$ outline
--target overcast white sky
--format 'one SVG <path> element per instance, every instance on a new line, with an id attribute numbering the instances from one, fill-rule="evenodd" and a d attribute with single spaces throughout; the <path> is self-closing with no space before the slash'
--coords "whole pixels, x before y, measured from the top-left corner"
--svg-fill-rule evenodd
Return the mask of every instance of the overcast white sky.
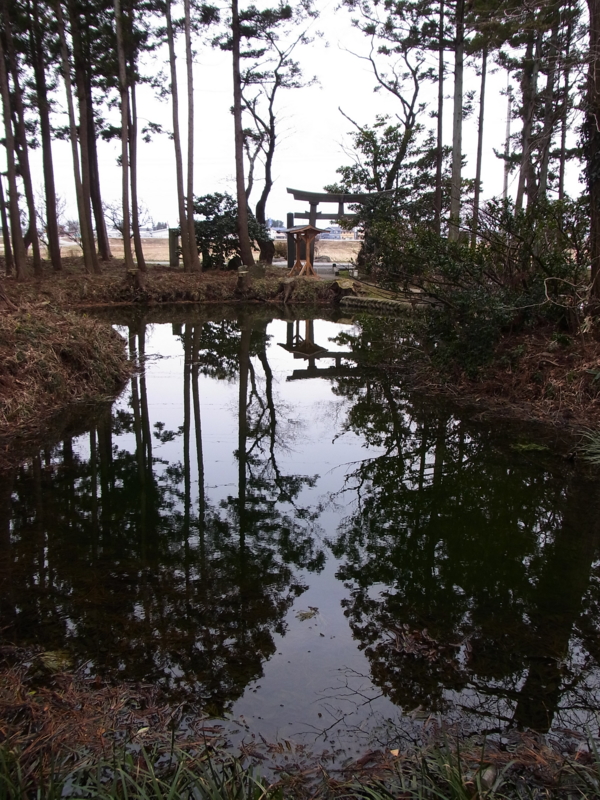
<path id="1" fill-rule="evenodd" d="M 318 75 L 319 84 L 304 89 L 282 92 L 280 99 L 280 140 L 274 164 L 275 181 L 267 209 L 268 216 L 284 220 L 287 211 L 305 211 L 303 203 L 295 203 L 286 191 L 287 187 L 316 191 L 337 179 L 335 168 L 350 161 L 343 151 L 350 125 L 339 112 L 338 106 L 359 123 L 372 123 L 376 114 L 395 113 L 394 97 L 383 91 L 374 92 L 375 81 L 368 65 L 347 51 L 367 54 L 369 41 L 351 26 L 350 13 L 336 8 L 337 0 L 321 4 L 321 16 L 314 26 L 325 35 L 297 53 L 306 75 Z M 216 191 L 235 192 L 233 140 L 231 56 L 206 46 L 197 53 L 195 72 L 196 122 L 195 193 L 199 195 Z M 177 213 L 173 143 L 165 136 L 159 136 L 150 144 L 140 143 L 139 197 L 154 219 L 177 225 Z M 500 93 L 506 87 L 506 73 L 500 70 L 488 75 L 484 140 L 483 193 L 486 198 L 502 192 L 504 163 L 495 157 L 493 150 L 503 151 L 506 125 L 506 98 Z M 117 167 L 118 143 L 101 143 L 99 152 L 103 199 L 108 202 L 119 201 L 120 175 Z M 54 146 L 59 192 L 68 202 L 67 216 L 76 217 L 70 148 L 66 142 L 56 142 Z M 170 103 L 156 100 L 149 89 L 142 89 L 138 103 L 140 116 L 172 128 Z M 464 125 L 463 151 L 468 159 L 464 177 L 475 177 L 477 109 Z M 452 63 L 449 57 L 445 85 L 447 98 L 444 115 L 445 143 L 451 144 L 452 86 Z M 574 195 L 580 192 L 577 170 L 573 169 L 568 179 L 568 191 Z M 421 92 L 434 108 L 437 96 L 437 87 L 426 84 Z M 474 103 L 478 104 L 479 82 L 472 69 L 466 88 L 477 89 Z M 41 191 L 41 152 L 33 155 Z M 178 65 L 180 83 L 184 80 L 185 61 L 180 57 Z M 435 120 L 424 117 L 424 121 L 434 127 Z"/>

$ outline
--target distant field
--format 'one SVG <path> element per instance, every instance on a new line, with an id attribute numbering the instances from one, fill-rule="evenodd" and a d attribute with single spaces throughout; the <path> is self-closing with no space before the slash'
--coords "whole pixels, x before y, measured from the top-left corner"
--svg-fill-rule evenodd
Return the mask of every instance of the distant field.
<path id="1" fill-rule="evenodd" d="M 345 262 L 356 258 L 361 245 L 361 241 L 347 240 L 325 240 L 316 244 L 315 256 L 328 256 L 333 261 Z M 149 261 L 159 261 L 167 262 L 169 259 L 168 238 L 143 238 L 142 242 L 145 258 Z M 61 252 L 64 257 L 81 255 L 81 250 L 76 244 L 64 242 L 61 248 Z M 122 239 L 110 239 L 111 250 L 114 257 L 122 258 L 124 254 Z M 0 244 L 0 252 L 3 252 L 3 245 Z"/>

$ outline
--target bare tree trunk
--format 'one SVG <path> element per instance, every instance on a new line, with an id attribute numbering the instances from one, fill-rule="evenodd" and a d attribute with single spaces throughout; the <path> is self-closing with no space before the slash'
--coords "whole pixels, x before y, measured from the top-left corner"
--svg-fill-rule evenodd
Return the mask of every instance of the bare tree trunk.
<path id="1" fill-rule="evenodd" d="M 600 0 L 588 0 L 590 23 L 590 51 L 591 57 L 589 63 L 587 104 L 585 121 L 587 168 L 587 177 L 590 202 L 590 246 L 592 295 L 596 298 L 600 298 Z"/>
<path id="2" fill-rule="evenodd" d="M 181 141 L 179 122 L 179 107 L 174 36 L 171 13 L 171 0 L 166 0 L 165 11 L 167 26 L 167 40 L 169 53 L 173 123 L 173 133 L 175 153 L 177 189 L 182 248 L 183 263 L 185 272 L 192 272 L 192 267 L 190 256 L 190 241 L 188 221 L 186 210 Z"/>
<path id="3" fill-rule="evenodd" d="M 242 261 L 245 266 L 254 266 L 254 261 L 248 227 L 248 211 L 245 190 L 244 165 L 244 140 L 242 122 L 242 100 L 240 66 L 240 52 L 241 32 L 237 0 L 232 0 L 231 4 L 232 12 L 232 39 L 234 107 L 233 108 L 235 139 L 235 157 L 238 210 L 238 235 L 240 243 L 240 253 Z"/>
<path id="4" fill-rule="evenodd" d="M 10 104 L 10 91 L 4 51 L 2 41 L 0 36 L 0 89 L 2 96 L 2 100 L 5 134 L 5 144 L 7 163 L 7 171 L 9 199 L 9 213 L 14 255 L 14 260 L 17 280 L 25 279 L 26 269 L 26 252 L 21 227 L 17 185 L 17 177 L 15 157 L 15 147 Z"/>
<path id="5" fill-rule="evenodd" d="M 532 31 L 529 37 L 523 67 L 521 84 L 522 88 L 523 110 L 522 152 L 516 201 L 516 208 L 522 208 L 526 185 L 529 194 L 533 191 L 532 178 L 532 134 L 537 96 L 537 77 L 539 69 L 539 64 L 542 34 L 541 32 L 536 33 Z"/>
<path id="6" fill-rule="evenodd" d="M 191 35 L 191 0 L 184 0 L 185 26 L 185 36 L 187 83 L 188 121 L 187 164 L 187 215 L 189 236 L 190 262 L 192 270 L 201 272 L 201 267 L 195 235 L 193 182 L 194 176 L 194 107 L 193 84 L 193 65 Z"/>
<path id="7" fill-rule="evenodd" d="M 434 210 L 435 227 L 437 234 L 441 235 L 442 201 L 442 181 L 443 159 L 443 115 L 444 93 L 444 0 L 440 0 L 439 23 L 438 78 L 437 135 L 436 174 Z"/>
<path id="8" fill-rule="evenodd" d="M 30 22 L 29 36 L 32 53 L 32 57 L 40 124 L 40 133 L 42 148 L 43 169 L 46 211 L 46 230 L 50 260 L 55 271 L 60 271 L 62 267 L 62 259 L 60 249 L 60 238 L 57 214 L 57 205 L 51 139 L 51 130 L 47 86 L 45 70 L 43 35 L 41 31 L 38 2 L 34 0 L 33 9 L 29 10 Z"/>
<path id="9" fill-rule="evenodd" d="M 77 128 L 70 71 L 69 55 L 66 38 L 63 13 L 62 14 L 61 0 L 55 0 L 54 7 L 57 19 L 61 50 L 62 70 L 68 109 L 70 137 L 73 161 L 73 166 L 79 219 L 82 242 L 83 256 L 85 267 L 88 272 L 100 272 L 95 257 L 95 251 L 91 228 L 91 221 L 88 226 L 89 210 L 89 205 L 86 214 L 85 200 L 81 175 L 78 145 Z"/>
<path id="10" fill-rule="evenodd" d="M 567 26 L 564 58 L 565 62 L 564 73 L 563 104 L 561 119 L 561 135 L 558 188 L 558 196 L 559 200 L 564 199 L 564 184 L 566 161 L 566 142 L 568 127 L 569 97 L 570 85 L 570 56 L 572 37 L 573 22 L 570 15 Z M 569 3 L 569 11 L 572 9 Z"/>
<path id="11" fill-rule="evenodd" d="M 74 0 L 69 0 L 68 5 L 72 39 L 76 86 L 76 90 L 79 112 L 79 138 L 81 161 L 81 178 L 83 197 L 84 220 L 93 271 L 99 275 L 100 269 L 94 240 L 91 207 L 91 181 L 89 139 L 87 134 L 89 123 L 89 118 L 85 84 L 86 80 L 84 70 L 81 37 L 80 22 Z"/>
<path id="12" fill-rule="evenodd" d="M 464 0 L 457 0 L 456 7 L 455 73 L 454 86 L 452 172 L 451 187 L 451 200 L 449 230 L 449 241 L 457 241 L 459 237 L 460 227 L 462 167 L 462 133 L 463 99 L 464 47 L 464 14 L 465 4 Z"/>
<path id="13" fill-rule="evenodd" d="M 130 178 L 131 182 L 132 217 L 132 226 L 134 243 L 138 270 L 146 273 L 147 269 L 142 245 L 139 221 L 139 205 L 137 189 L 137 115 L 136 89 L 135 68 L 132 63 L 131 68 L 132 73 L 130 90 L 131 92 L 131 111 L 129 123 Z"/>
<path id="14" fill-rule="evenodd" d="M 512 97 L 510 83 L 510 72 L 507 70 L 507 107 L 506 130 L 505 140 L 504 161 L 505 159 L 504 168 L 503 199 L 506 201 L 508 196 L 508 185 L 510 170 L 509 160 L 510 152 L 511 123 L 512 111 Z"/>
<path id="15" fill-rule="evenodd" d="M 40 277 L 42 272 L 41 257 L 37 227 L 35 204 L 29 158 L 23 101 L 19 78 L 17 59 L 12 33 L 12 27 L 8 12 L 7 1 L 3 1 L 3 9 L 4 31 L 8 57 L 11 69 L 13 85 L 13 96 L 16 113 L 16 140 L 18 144 L 17 153 L 21 175 L 24 187 L 29 219 L 29 235 L 31 239 L 34 273 Z"/>
<path id="16" fill-rule="evenodd" d="M 131 247 L 130 206 L 129 197 L 129 154 L 128 149 L 129 127 L 129 99 L 124 49 L 121 4 L 120 0 L 114 0 L 119 81 L 121 120 L 121 158 L 122 180 L 122 231 L 124 251 L 125 266 L 128 271 L 134 269 L 133 257 Z"/>
<path id="17" fill-rule="evenodd" d="M 7 276 L 11 275 L 14 268 L 14 263 L 6 208 L 3 185 L 1 175 L 0 178 L 0 216 L 2 228 L 3 245 L 4 249 L 5 271 Z"/>
<path id="18" fill-rule="evenodd" d="M 477 239 L 480 201 L 481 183 L 483 140 L 484 116 L 485 95 L 488 49 L 485 43 L 482 53 L 482 64 L 480 96 L 480 102 L 478 126 L 478 137 L 477 156 L 473 212 L 473 226 L 471 243 L 472 247 L 476 247 Z"/>
<path id="19" fill-rule="evenodd" d="M 272 168 L 276 145 L 276 135 L 274 105 L 275 97 L 275 91 L 272 91 L 270 99 L 269 106 L 268 129 L 268 144 L 265 156 L 265 175 L 263 189 L 256 206 L 256 219 L 258 223 L 264 226 L 266 225 L 266 206 L 267 200 L 273 185 Z M 260 249 L 260 260 L 268 264 L 272 264 L 275 251 L 274 245 L 271 238 L 258 240 L 258 244 Z"/>
<path id="20" fill-rule="evenodd" d="M 96 130 L 94 114 L 94 104 L 90 71 L 93 56 L 90 51 L 89 34 L 84 38 L 85 46 L 85 60 L 84 79 L 87 114 L 87 142 L 89 158 L 90 188 L 90 196 L 93 215 L 96 227 L 96 233 L 98 252 L 102 261 L 110 261 L 112 258 L 102 200 L 98 160 Z M 93 3 L 81 3 L 81 9 L 85 22 L 85 30 L 88 31 L 93 27 L 94 13 Z"/>
<path id="21" fill-rule="evenodd" d="M 548 177 L 553 128 L 555 121 L 555 105 L 554 91 L 557 68 L 559 27 L 557 23 L 552 32 L 549 44 L 549 60 L 545 93 L 544 120 L 540 145 L 541 153 L 539 179 L 539 184 L 535 198 L 547 196 Z"/>
<path id="22" fill-rule="evenodd" d="M 98 161 L 96 137 L 96 128 L 94 120 L 92 91 L 88 76 L 86 73 L 86 87 L 88 131 L 88 145 L 90 176 L 90 194 L 93 214 L 96 227 L 96 234 L 98 250 L 100 257 L 103 261 L 112 261 L 112 256 L 102 201 Z"/>

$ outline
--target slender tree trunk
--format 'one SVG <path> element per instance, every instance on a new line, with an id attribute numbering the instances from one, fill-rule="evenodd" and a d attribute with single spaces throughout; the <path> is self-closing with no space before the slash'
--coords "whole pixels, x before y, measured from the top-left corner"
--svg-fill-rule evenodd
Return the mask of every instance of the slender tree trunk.
<path id="1" fill-rule="evenodd" d="M 60 249 L 60 237 L 57 213 L 57 205 L 51 139 L 51 130 L 44 56 L 44 41 L 40 23 L 40 13 L 38 3 L 34 0 L 33 9 L 29 11 L 30 25 L 29 34 L 40 123 L 46 212 L 46 230 L 50 260 L 55 271 L 60 271 L 62 267 L 62 259 Z"/>
<path id="2" fill-rule="evenodd" d="M 175 153 L 178 202 L 184 271 L 188 272 L 192 271 L 192 265 L 190 261 L 190 237 L 186 209 L 180 129 L 179 124 L 179 106 L 174 35 L 171 12 L 171 0 L 166 0 L 165 9 L 170 68 L 173 124 L 173 134 Z"/>
<path id="3" fill-rule="evenodd" d="M 89 158 L 90 188 L 90 196 L 93 215 L 96 227 L 96 233 L 98 252 L 102 261 L 110 261 L 112 258 L 102 200 L 98 159 L 95 117 L 94 116 L 94 101 L 92 92 L 91 71 L 91 61 L 93 57 L 90 45 L 90 32 L 94 26 L 94 3 L 81 3 L 81 12 L 84 18 L 84 35 L 82 43 L 82 50 L 84 49 L 85 60 L 84 79 L 87 114 L 87 142 Z"/>
<path id="4" fill-rule="evenodd" d="M 434 212 L 435 228 L 438 235 L 441 235 L 442 203 L 442 181 L 443 159 L 443 120 L 444 86 L 444 0 L 440 0 L 439 23 L 438 68 L 438 96 L 437 119 L 437 136 L 436 169 Z"/>
<path id="5" fill-rule="evenodd" d="M 121 6 L 120 0 L 114 0 L 119 81 L 121 120 L 121 158 L 122 180 L 122 213 L 123 217 L 122 226 L 125 266 L 128 271 L 134 269 L 133 257 L 131 247 L 130 208 L 129 195 L 129 154 L 128 149 L 129 127 L 129 99 L 123 38 L 123 30 Z"/>
<path id="6" fill-rule="evenodd" d="M 88 133 L 89 118 L 85 84 L 86 80 L 84 69 L 81 37 L 80 22 L 74 0 L 69 0 L 68 6 L 71 29 L 77 98 L 79 111 L 79 138 L 81 161 L 81 181 L 82 185 L 84 220 L 79 222 L 84 224 L 86 231 L 86 237 L 87 245 L 90 249 L 90 255 L 93 271 L 99 275 L 100 269 L 94 239 L 91 208 L 91 187 L 90 154 Z M 83 239 L 83 225 L 82 227 L 82 241 Z"/>
<path id="7" fill-rule="evenodd" d="M 521 84 L 522 88 L 522 112 L 523 116 L 522 151 L 516 202 L 517 209 L 522 208 L 526 185 L 528 196 L 534 191 L 534 182 L 532 158 L 532 135 L 537 95 L 537 77 L 539 69 L 539 64 L 542 34 L 541 32 L 536 33 L 532 31 L 528 41 L 523 67 Z"/>
<path id="8" fill-rule="evenodd" d="M 6 275 L 10 277 L 14 268 L 14 262 L 9 228 L 2 178 L 0 175 L 0 216 L 2 228 L 5 266 Z"/>
<path id="9" fill-rule="evenodd" d="M 248 212 L 245 191 L 244 164 L 244 139 L 242 121 L 242 99 L 240 65 L 240 54 L 241 32 L 237 0 L 232 0 L 231 4 L 232 14 L 232 41 L 234 105 L 233 110 L 235 138 L 235 157 L 238 210 L 238 235 L 240 243 L 240 253 L 242 261 L 245 266 L 254 266 L 254 261 L 248 227 Z"/>
<path id="10" fill-rule="evenodd" d="M 15 144 L 12 126 L 12 119 L 10 101 L 10 92 L 6 62 L 2 41 L 0 36 L 0 89 L 2 96 L 2 100 L 5 134 L 5 146 L 7 162 L 7 171 L 9 202 L 9 212 L 16 277 L 18 281 L 24 279 L 26 272 L 26 252 L 21 227 L 17 185 L 17 175 L 15 157 Z"/>
<path id="11" fill-rule="evenodd" d="M 12 34 L 12 25 L 9 17 L 7 0 L 3 0 L 3 9 L 4 31 L 8 58 L 11 68 L 13 87 L 12 95 L 16 112 L 16 140 L 19 146 L 17 150 L 19 165 L 24 187 L 29 219 L 29 232 L 32 248 L 34 273 L 38 276 L 42 274 L 41 257 L 37 227 L 35 204 L 29 159 L 23 100 L 19 77 L 17 57 Z"/>
<path id="12" fill-rule="evenodd" d="M 485 97 L 487 62 L 488 53 L 487 44 L 483 46 L 482 59 L 482 64 L 480 96 L 480 102 L 478 126 L 478 135 L 477 158 L 474 196 L 473 215 L 473 226 L 471 243 L 472 247 L 476 247 L 477 238 L 479 215 L 481 184 L 482 159 L 483 145 L 484 113 Z"/>
<path id="13" fill-rule="evenodd" d="M 134 243 L 138 270 L 146 272 L 147 268 L 143 251 L 140 229 L 139 218 L 139 203 L 137 189 L 138 184 L 137 177 L 137 112 L 135 66 L 132 63 L 131 68 L 132 76 L 130 82 L 131 103 L 130 108 L 129 135 L 130 170 L 131 190 L 132 212 L 132 226 Z"/>
<path id="14" fill-rule="evenodd" d="M 273 183 L 272 169 L 276 145 L 276 135 L 274 105 L 275 97 L 275 89 L 270 96 L 269 108 L 268 146 L 265 155 L 265 175 L 263 189 L 256 206 L 256 219 L 258 223 L 264 226 L 266 225 L 266 205 Z M 274 245 L 271 239 L 258 240 L 260 251 L 260 260 L 272 265 L 275 250 Z"/>
<path id="15" fill-rule="evenodd" d="M 564 59 L 565 63 L 564 72 L 563 104 L 561 118 L 561 138 L 559 168 L 558 195 L 559 200 L 564 199 L 564 185 L 566 161 L 566 142 L 568 127 L 568 115 L 570 103 L 569 95 L 570 87 L 570 55 L 572 39 L 572 31 L 573 23 L 572 18 L 570 15 L 567 26 Z M 569 12 L 571 7 L 569 3 Z"/>
<path id="16" fill-rule="evenodd" d="M 507 71 L 507 108 L 506 129 L 504 159 L 504 173 L 503 194 L 503 198 L 506 202 L 508 195 L 508 185 L 510 170 L 509 160 L 510 154 L 511 121 L 512 113 L 512 97 L 510 83 L 510 72 Z"/>
<path id="17" fill-rule="evenodd" d="M 96 227 L 97 246 L 100 257 L 103 261 L 112 261 L 112 256 L 102 201 L 99 171 L 96 135 L 96 126 L 94 120 L 93 100 L 91 86 L 87 72 L 86 73 L 86 91 L 88 131 L 87 141 L 88 145 L 90 176 L 90 194 L 93 214 Z"/>
<path id="18" fill-rule="evenodd" d="M 201 271 L 201 267 L 195 235 L 193 182 L 194 178 L 194 106 L 193 83 L 193 65 L 191 35 L 191 0 L 184 0 L 185 26 L 185 37 L 187 84 L 188 120 L 187 153 L 187 215 L 189 236 L 190 258 L 190 264 L 193 271 Z"/>
<path id="19" fill-rule="evenodd" d="M 457 0 L 456 9 L 455 73 L 454 84 L 453 135 L 452 165 L 451 198 L 449 229 L 449 240 L 454 241 L 459 240 L 460 226 L 461 198 L 462 166 L 462 133 L 463 99 L 464 49 L 464 14 L 465 4 L 464 0 Z"/>
<path id="20" fill-rule="evenodd" d="M 91 226 L 88 227 L 80 165 L 77 131 L 70 70 L 70 65 L 61 0 L 55 0 L 54 9 L 56 14 L 61 50 L 61 58 L 63 78 L 68 111 L 70 139 L 72 152 L 74 176 L 84 262 L 86 270 L 90 272 L 97 272 L 98 268 L 93 257 L 95 253 L 93 239 L 91 235 Z"/>
<path id="21" fill-rule="evenodd" d="M 559 28 L 558 23 L 552 31 L 549 47 L 549 60 L 545 93 L 544 116 L 543 128 L 540 145 L 541 153 L 538 190 L 535 199 L 546 196 L 548 184 L 548 177 L 552 139 L 552 134 L 555 121 L 555 105 L 554 91 L 557 68 Z"/>
<path id="22" fill-rule="evenodd" d="M 586 144 L 586 167 L 590 205 L 590 247 L 592 294 L 595 298 L 600 298 L 600 109 L 600 0 L 588 0 L 590 23 L 590 52 L 591 56 L 589 64 L 587 102 L 585 122 Z"/>

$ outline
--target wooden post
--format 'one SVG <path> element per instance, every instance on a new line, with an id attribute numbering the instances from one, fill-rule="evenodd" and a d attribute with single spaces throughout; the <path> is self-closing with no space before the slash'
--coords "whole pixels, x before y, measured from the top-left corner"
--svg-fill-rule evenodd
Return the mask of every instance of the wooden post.
<path id="1" fill-rule="evenodd" d="M 179 263 L 179 256 L 178 252 L 179 244 L 179 228 L 169 228 L 169 263 L 170 267 L 178 268 Z"/>
<path id="2" fill-rule="evenodd" d="M 310 205 L 309 224 L 316 227 L 317 220 L 318 202 L 311 202 Z M 315 241 L 314 236 L 309 247 L 308 240 L 307 243 L 306 258 L 309 259 L 314 264 L 315 250 Z"/>
<path id="3" fill-rule="evenodd" d="M 289 233 L 287 235 L 287 264 L 290 269 L 294 266 L 296 254 L 295 249 L 295 239 L 293 234 Z M 294 213 L 287 213 L 287 229 L 294 227 Z"/>

